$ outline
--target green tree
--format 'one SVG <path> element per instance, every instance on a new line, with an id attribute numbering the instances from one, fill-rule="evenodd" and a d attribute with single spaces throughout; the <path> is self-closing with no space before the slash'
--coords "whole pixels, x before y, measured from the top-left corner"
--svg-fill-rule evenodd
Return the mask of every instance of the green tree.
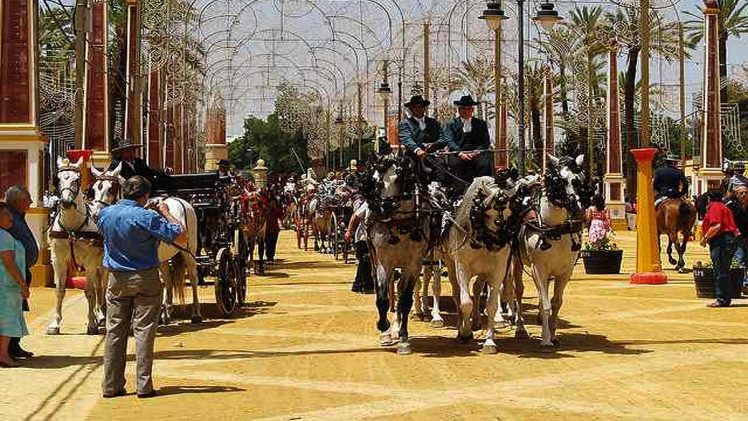
<path id="1" fill-rule="evenodd" d="M 278 113 L 273 113 L 264 120 L 254 116 L 248 117 L 244 123 L 245 134 L 229 144 L 229 159 L 236 168 L 243 169 L 251 169 L 259 158 L 264 159 L 268 168 L 272 171 L 301 171 L 299 164 L 294 155 L 295 151 L 305 168 L 309 167 L 309 160 L 305 153 L 307 146 L 306 141 L 299 130 L 293 133 L 282 131 Z"/>

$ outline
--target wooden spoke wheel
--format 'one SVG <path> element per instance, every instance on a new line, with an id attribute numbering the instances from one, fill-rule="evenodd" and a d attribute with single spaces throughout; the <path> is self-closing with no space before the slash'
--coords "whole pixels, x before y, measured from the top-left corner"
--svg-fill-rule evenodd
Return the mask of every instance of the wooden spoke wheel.
<path id="1" fill-rule="evenodd" d="M 228 248 L 221 248 L 217 254 L 218 272 L 215 284 L 215 293 L 217 306 L 223 317 L 231 317 L 235 310 L 238 302 L 239 276 L 239 269 L 233 256 Z"/>
<path id="2" fill-rule="evenodd" d="M 332 248 L 332 253 L 336 261 L 341 256 L 340 239 L 340 233 L 338 225 L 338 219 L 337 215 L 333 212 L 331 216 L 329 230 L 329 235 L 328 242 Z"/>
<path id="3" fill-rule="evenodd" d="M 235 264 L 238 270 L 237 301 L 239 306 L 245 306 L 247 294 L 247 277 L 249 276 L 249 272 L 247 268 L 247 262 L 248 248 L 243 234 L 239 230 L 237 242 L 238 254 L 234 256 Z"/>

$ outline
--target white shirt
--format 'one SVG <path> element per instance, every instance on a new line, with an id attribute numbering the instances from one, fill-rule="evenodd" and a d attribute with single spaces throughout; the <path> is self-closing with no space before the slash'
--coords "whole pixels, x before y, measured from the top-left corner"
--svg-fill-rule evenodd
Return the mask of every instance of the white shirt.
<path id="1" fill-rule="evenodd" d="M 425 130 L 426 128 L 425 115 L 424 117 L 418 118 L 419 117 L 414 117 L 418 123 L 421 130 Z"/>
<path id="2" fill-rule="evenodd" d="M 367 202 L 363 202 L 354 213 L 354 214 L 360 221 L 355 233 L 354 238 L 354 242 L 366 241 L 366 230 L 365 223 L 370 213 L 369 208 Z"/>
<path id="3" fill-rule="evenodd" d="M 472 118 L 468 119 L 461 118 L 461 119 L 463 123 L 463 132 L 466 133 L 470 133 L 472 130 Z"/>

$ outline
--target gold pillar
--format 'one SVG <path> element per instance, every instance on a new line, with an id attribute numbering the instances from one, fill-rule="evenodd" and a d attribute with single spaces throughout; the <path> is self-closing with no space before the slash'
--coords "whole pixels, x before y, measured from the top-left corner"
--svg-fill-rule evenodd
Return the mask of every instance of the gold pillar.
<path id="1" fill-rule="evenodd" d="M 657 236 L 657 229 L 654 208 L 654 192 L 652 182 L 652 161 L 658 149 L 652 148 L 630 150 L 637 162 L 637 190 L 638 194 L 637 237 L 636 272 L 630 276 L 630 282 L 634 284 L 667 284 L 667 277 L 662 273 Z"/>

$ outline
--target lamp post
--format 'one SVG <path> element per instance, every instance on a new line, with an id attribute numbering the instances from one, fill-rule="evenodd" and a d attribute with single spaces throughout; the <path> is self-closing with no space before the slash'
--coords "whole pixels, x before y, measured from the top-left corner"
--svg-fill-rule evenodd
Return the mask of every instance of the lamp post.
<path id="1" fill-rule="evenodd" d="M 521 175 L 525 173 L 525 117 L 524 119 L 525 109 L 524 52 L 524 6 L 525 0 L 517 0 L 518 10 L 518 97 L 518 140 L 520 143 L 519 151 L 520 171 Z M 487 7 L 479 18 L 486 21 L 489 28 L 497 32 L 500 30 L 501 21 L 507 18 L 502 10 L 500 2 L 494 2 L 492 1 L 487 3 Z M 554 9 L 554 5 L 548 1 L 540 5 L 540 9 L 532 19 L 539 23 L 543 28 L 548 29 L 552 28 L 556 23 L 562 19 Z M 500 47 L 496 49 L 500 54 Z M 497 66 L 499 65 L 497 57 Z"/>
<path id="2" fill-rule="evenodd" d="M 335 126 L 337 126 L 339 130 L 338 148 L 339 150 L 339 165 L 343 166 L 343 132 L 345 123 L 343 118 L 342 111 L 342 101 L 339 107 L 338 114 L 334 122 Z M 333 167 L 335 167 L 334 164 L 334 153 L 333 156 Z"/>
<path id="3" fill-rule="evenodd" d="M 388 118 L 387 114 L 389 105 L 389 98 L 392 92 L 388 82 L 388 61 L 384 59 L 383 68 L 383 81 L 377 89 L 376 92 L 382 98 L 383 104 L 383 126 L 385 135 L 385 139 L 387 138 Z"/>

